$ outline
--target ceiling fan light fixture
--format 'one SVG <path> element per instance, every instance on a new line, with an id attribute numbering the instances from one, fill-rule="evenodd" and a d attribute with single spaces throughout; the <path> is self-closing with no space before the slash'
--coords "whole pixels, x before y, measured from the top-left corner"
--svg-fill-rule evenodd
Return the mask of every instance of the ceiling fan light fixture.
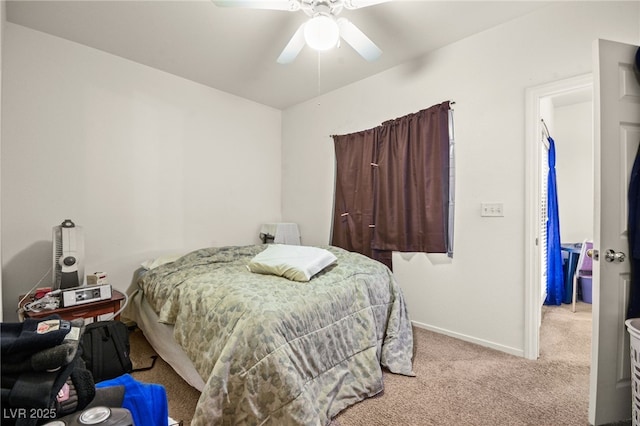
<path id="1" fill-rule="evenodd" d="M 315 50 L 321 51 L 328 50 L 336 46 L 339 40 L 339 28 L 335 20 L 330 16 L 323 14 L 318 14 L 312 18 L 305 24 L 304 31 L 304 37 L 308 46 Z"/>

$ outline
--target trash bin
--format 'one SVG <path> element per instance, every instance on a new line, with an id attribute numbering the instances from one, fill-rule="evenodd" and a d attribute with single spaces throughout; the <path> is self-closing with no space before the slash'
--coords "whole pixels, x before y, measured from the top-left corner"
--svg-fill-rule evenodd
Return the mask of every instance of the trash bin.
<path id="1" fill-rule="evenodd" d="M 583 302 L 590 304 L 592 304 L 592 276 L 583 276 L 579 278 L 580 285 L 582 297 Z"/>
<path id="2" fill-rule="evenodd" d="M 632 394 L 632 426 L 640 426 L 640 318 L 633 318 L 625 321 L 630 337 L 631 382 Z"/>

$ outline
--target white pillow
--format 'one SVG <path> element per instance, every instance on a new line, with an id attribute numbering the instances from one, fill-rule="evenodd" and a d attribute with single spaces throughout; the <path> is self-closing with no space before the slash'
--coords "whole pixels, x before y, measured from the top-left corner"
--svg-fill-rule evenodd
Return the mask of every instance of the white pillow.
<path id="1" fill-rule="evenodd" d="M 175 254 L 173 255 L 168 255 L 162 256 L 152 259 L 147 260 L 141 263 L 142 267 L 147 270 L 151 270 L 155 268 L 164 264 L 172 262 L 178 259 L 184 255 L 180 254 Z"/>
<path id="2" fill-rule="evenodd" d="M 274 244 L 270 244 L 267 248 L 252 259 L 247 266 L 250 271 L 256 273 L 277 275 L 291 280 L 304 282 L 310 280 L 313 276 L 332 264 L 337 260 L 336 256 L 327 250 L 315 247 L 294 245 Z"/>

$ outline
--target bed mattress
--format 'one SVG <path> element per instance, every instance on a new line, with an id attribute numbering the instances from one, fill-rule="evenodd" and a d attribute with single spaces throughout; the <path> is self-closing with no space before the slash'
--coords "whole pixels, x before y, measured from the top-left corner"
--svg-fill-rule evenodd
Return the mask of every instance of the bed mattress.
<path id="1" fill-rule="evenodd" d="M 143 333 L 150 344 L 158 354 L 164 360 L 188 383 L 201 392 L 204 388 L 204 382 L 193 365 L 190 359 L 182 348 L 177 344 L 173 338 L 173 325 L 161 323 L 158 319 L 157 315 L 145 300 L 142 292 L 134 292 L 129 299 L 129 308 L 126 312 L 126 317 L 134 321 Z"/>
<path id="2" fill-rule="evenodd" d="M 139 294 L 133 297 L 132 305 L 151 310 L 165 327 L 159 329 L 142 321 L 154 320 L 153 315 L 139 314 L 143 330 L 161 356 L 167 334 L 182 348 L 174 360 L 166 360 L 190 383 L 202 391 L 192 423 L 196 425 L 226 424 L 325 425 L 344 408 L 383 390 L 382 367 L 399 374 L 412 375 L 413 340 L 411 326 L 402 293 L 389 270 L 383 265 L 364 256 L 333 247 L 325 247 L 337 256 L 337 262 L 307 282 L 294 282 L 281 277 L 251 273 L 247 267 L 248 261 L 265 249 L 265 245 L 201 249 L 147 272 L 138 279 Z M 184 354 L 204 384 L 194 384 L 193 370 L 184 368 Z M 139 295 L 144 295 L 145 303 L 138 303 Z"/>

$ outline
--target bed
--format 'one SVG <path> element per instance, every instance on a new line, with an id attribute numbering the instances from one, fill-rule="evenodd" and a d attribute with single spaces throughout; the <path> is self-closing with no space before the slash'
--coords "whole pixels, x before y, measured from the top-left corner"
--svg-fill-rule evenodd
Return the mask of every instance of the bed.
<path id="1" fill-rule="evenodd" d="M 389 270 L 383 265 L 364 256 L 329 246 L 321 248 L 335 256 L 336 261 L 315 275 L 307 282 L 300 282 L 275 275 L 250 272 L 247 266 L 253 258 L 267 249 L 265 244 L 201 249 L 141 273 L 135 281 L 125 315 L 136 322 L 157 352 L 188 382 L 201 391 L 192 425 L 228 424 L 325 425 L 344 408 L 383 391 L 382 367 L 393 373 L 412 376 L 413 339 L 411 325 L 402 293 Z"/>

